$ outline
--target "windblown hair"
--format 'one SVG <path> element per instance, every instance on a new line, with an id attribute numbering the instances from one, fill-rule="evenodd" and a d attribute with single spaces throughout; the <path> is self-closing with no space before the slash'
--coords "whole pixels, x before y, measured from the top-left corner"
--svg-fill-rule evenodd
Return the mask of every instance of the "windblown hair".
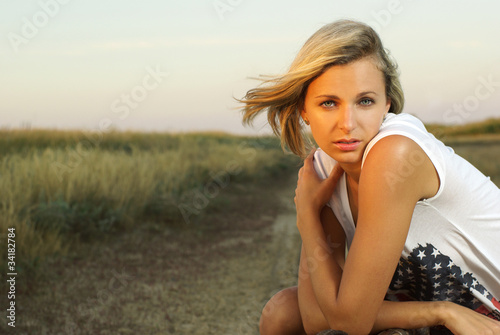
<path id="1" fill-rule="evenodd" d="M 347 64 L 365 57 L 372 57 L 378 69 L 384 74 L 386 94 L 391 103 L 389 112 L 397 114 L 402 111 L 404 103 L 404 96 L 400 82 L 396 63 L 389 56 L 376 32 L 366 24 L 349 20 L 340 20 L 324 26 L 309 38 L 299 52 L 286 74 L 268 79 L 263 79 L 263 83 L 259 87 L 249 90 L 244 98 L 238 101 L 246 105 L 243 108 L 243 124 L 251 124 L 256 116 L 266 110 L 268 121 L 276 135 L 281 138 L 281 144 L 284 150 L 286 145 L 293 153 L 301 157 L 306 157 L 310 145 L 310 141 L 304 132 L 300 114 L 303 108 L 308 85 L 331 66 Z"/>

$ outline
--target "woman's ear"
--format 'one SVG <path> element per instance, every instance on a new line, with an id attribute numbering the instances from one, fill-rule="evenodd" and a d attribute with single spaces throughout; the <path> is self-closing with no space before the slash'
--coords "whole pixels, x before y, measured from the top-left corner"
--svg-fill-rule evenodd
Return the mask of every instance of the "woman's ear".
<path id="1" fill-rule="evenodd" d="M 301 112 L 301 116 L 304 121 L 307 124 L 305 125 L 309 125 L 310 124 L 308 118 L 307 119 L 307 114 L 305 110 L 303 109 Z"/>

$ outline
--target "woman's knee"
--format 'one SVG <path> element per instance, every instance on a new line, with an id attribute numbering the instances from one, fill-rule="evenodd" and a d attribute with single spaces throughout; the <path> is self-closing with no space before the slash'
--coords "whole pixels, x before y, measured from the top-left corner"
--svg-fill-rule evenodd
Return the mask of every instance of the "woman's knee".
<path id="1" fill-rule="evenodd" d="M 298 304 L 297 287 L 290 287 L 277 293 L 268 301 L 263 310 L 262 313 L 259 326 L 261 335 L 265 335 L 270 334 L 277 335 L 281 334 L 285 335 L 296 334 L 304 334 Z"/>

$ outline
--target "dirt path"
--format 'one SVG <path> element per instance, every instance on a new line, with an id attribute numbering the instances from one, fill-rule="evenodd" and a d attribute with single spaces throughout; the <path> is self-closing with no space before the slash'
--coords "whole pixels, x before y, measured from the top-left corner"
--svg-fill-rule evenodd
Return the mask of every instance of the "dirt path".
<path id="1" fill-rule="evenodd" d="M 19 293 L 16 330 L 6 329 L 4 321 L 0 326 L 0 333 L 25 334 L 224 334 L 258 334 L 258 321 L 262 307 L 272 294 L 282 288 L 295 284 L 300 241 L 296 227 L 293 200 L 295 176 L 266 185 L 233 184 L 217 199 L 223 203 L 229 199 L 239 204 L 224 212 L 219 205 L 195 225 L 180 229 L 168 228 L 162 223 L 144 223 L 131 232 L 85 247 L 77 255 L 49 263 L 45 277 L 31 292 Z"/>

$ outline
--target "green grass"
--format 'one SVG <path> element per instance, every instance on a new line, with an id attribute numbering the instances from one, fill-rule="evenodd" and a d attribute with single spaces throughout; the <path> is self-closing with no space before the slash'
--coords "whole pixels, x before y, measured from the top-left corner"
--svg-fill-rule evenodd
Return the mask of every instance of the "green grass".
<path id="1" fill-rule="evenodd" d="M 35 267 L 38 262 L 52 255 L 65 253 L 73 242 L 92 239 L 104 234 L 120 231 L 149 220 L 158 221 L 168 225 L 194 224 L 210 206 L 223 206 L 218 199 L 218 194 L 235 182 L 251 182 L 258 179 L 273 178 L 287 169 L 296 167 L 299 161 L 292 156 L 283 154 L 278 140 L 271 137 L 242 137 L 218 133 L 163 134 L 159 133 L 113 132 L 102 134 L 71 131 L 23 130 L 1 130 L 0 136 L 0 233 L 4 241 L 8 228 L 14 227 L 16 231 L 16 262 L 18 269 Z M 0 248 L 0 268 L 4 268 L 7 260 L 6 248 Z"/>

